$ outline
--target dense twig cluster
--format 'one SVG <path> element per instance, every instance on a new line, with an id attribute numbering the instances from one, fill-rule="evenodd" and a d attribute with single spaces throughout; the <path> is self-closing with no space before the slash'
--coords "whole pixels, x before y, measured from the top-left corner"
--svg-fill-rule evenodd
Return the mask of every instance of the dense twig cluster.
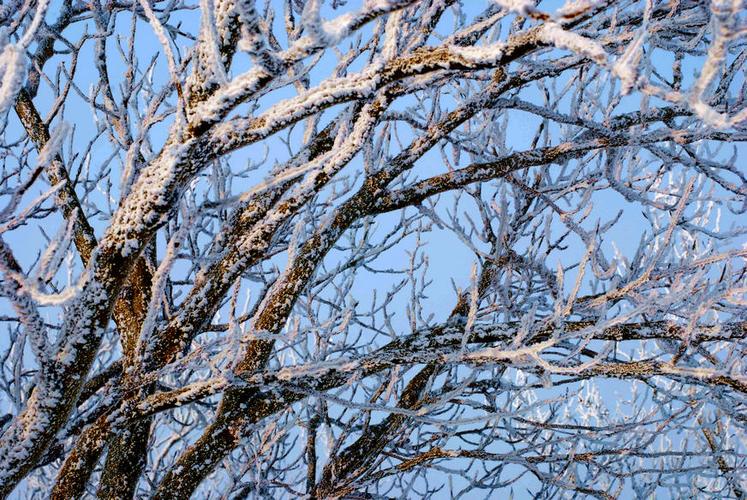
<path id="1" fill-rule="evenodd" d="M 747 471 L 746 266 L 745 227 L 738 222 L 747 209 L 747 180 L 740 166 L 747 137 L 747 17 L 741 1 L 568 1 L 560 7 L 527 0 L 480 2 L 461 0 L 266 0 L 136 1 L 12 0 L 0 6 L 0 296 L 0 496 L 137 498 L 366 497 L 530 493 L 536 497 L 653 495 L 743 497 Z"/>

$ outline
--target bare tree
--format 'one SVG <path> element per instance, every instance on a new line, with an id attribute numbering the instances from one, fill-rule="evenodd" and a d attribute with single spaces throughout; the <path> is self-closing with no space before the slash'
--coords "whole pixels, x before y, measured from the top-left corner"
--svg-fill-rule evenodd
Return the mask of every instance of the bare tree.
<path id="1" fill-rule="evenodd" d="M 744 497 L 747 486 L 747 241 L 745 237 L 747 136 L 747 10 L 741 0 L 618 1 L 444 0 L 163 0 L 6 0 L 0 8 L 0 296 L 0 497 L 205 498 L 291 497 L 338 498 L 502 496 L 567 497 Z"/>

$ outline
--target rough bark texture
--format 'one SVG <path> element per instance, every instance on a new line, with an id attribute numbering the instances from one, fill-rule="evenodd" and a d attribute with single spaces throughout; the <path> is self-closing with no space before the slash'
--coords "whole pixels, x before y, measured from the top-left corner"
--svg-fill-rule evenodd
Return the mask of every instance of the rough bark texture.
<path id="1" fill-rule="evenodd" d="M 572 2 L 550 8 L 543 2 L 474 2 L 451 0 L 257 2 L 253 0 L 77 2 L 9 2 L 0 6 L 0 315 L 5 337 L 0 348 L 0 425 L 0 495 L 180 499 L 194 496 L 360 498 L 508 495 L 519 486 L 539 497 L 699 496 L 744 498 L 747 412 L 744 227 L 747 187 L 741 144 L 747 140 L 745 15 L 738 2 Z M 445 289 L 455 287 L 456 306 L 445 310 Z M 609 405 L 609 390 L 622 387 L 617 406 Z"/>

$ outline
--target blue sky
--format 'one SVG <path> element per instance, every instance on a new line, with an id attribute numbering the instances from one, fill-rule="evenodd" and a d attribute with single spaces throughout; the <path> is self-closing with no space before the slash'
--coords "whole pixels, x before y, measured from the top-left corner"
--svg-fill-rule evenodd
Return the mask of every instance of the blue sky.
<path id="1" fill-rule="evenodd" d="M 454 284 L 463 288 L 469 287 L 471 270 L 476 260 L 474 253 L 449 231 L 434 226 L 421 236 L 429 262 L 431 283 L 420 303 L 426 317 L 433 313 L 433 322 L 445 320 L 455 303 Z M 622 196 L 608 189 L 592 195 L 593 211 L 585 226 L 592 227 L 597 221 L 608 222 L 623 210 L 621 218 L 607 234 L 603 247 L 608 254 L 614 244 L 624 256 L 631 257 L 638 245 L 642 231 L 648 227 L 641 208 L 625 201 Z M 268 155 L 268 162 L 246 179 L 234 181 L 232 194 L 238 194 L 265 177 L 273 164 L 287 159 L 287 150 L 281 139 L 286 136 L 284 131 L 267 141 L 238 151 L 227 161 L 233 170 L 241 169 L 249 162 Z M 52 237 L 63 224 L 58 214 L 45 220 L 41 225 L 31 224 L 4 236 L 24 268 L 31 266 L 44 243 L 42 231 Z M 53 127 L 63 120 L 75 126 L 75 135 L 64 151 L 65 158 L 84 150 L 97 129 L 92 110 L 75 92 L 71 92 L 64 114 L 53 121 Z M 363 310 L 371 302 L 373 289 L 381 296 L 403 278 L 396 275 L 361 271 L 348 292 Z M 511 111 L 506 131 L 505 152 L 527 149 L 541 120 L 525 112 Z M 81 49 L 75 80 L 82 92 L 89 92 L 98 79 L 92 63 L 93 44 L 90 40 Z M 374 265 L 380 269 L 407 267 L 414 244 L 415 234 L 407 242 L 383 254 Z M 138 34 L 137 57 L 143 64 L 162 50 L 149 25 L 139 20 L 137 27 Z M 104 135 L 94 143 L 85 161 L 75 160 L 73 168 L 96 168 L 112 155 L 112 144 Z M 439 152 L 435 148 L 418 162 L 412 174 L 422 177 L 446 171 Z M 585 247 L 574 237 L 565 251 L 553 254 L 546 266 L 554 272 L 558 261 L 565 265 L 577 261 Z M 119 51 L 111 42 L 108 47 L 110 77 L 116 94 L 124 68 Z M 630 384 L 603 382 L 603 398 L 611 406 L 629 395 Z M 326 78 L 337 61 L 333 52 L 329 51 L 311 73 L 312 85 Z M 375 235 L 383 236 L 399 223 L 401 214 L 393 213 L 377 217 Z M 116 182 L 111 186 L 99 186 L 100 190 L 89 195 L 100 204 L 111 194 L 111 208 L 116 209 L 119 192 Z M 258 112 L 296 93 L 292 87 L 288 86 L 261 99 Z M 398 331 L 409 332 L 410 326 L 406 314 L 407 302 L 396 304 L 393 326 Z M 694 80 L 702 60 L 686 57 L 683 71 L 685 87 Z M 48 85 L 43 84 L 35 101 L 42 114 L 51 108 L 53 96 Z M 617 113 L 638 109 L 641 103 L 641 94 L 634 93 L 622 100 L 616 109 Z M 672 66 L 669 54 L 655 52 L 652 56 L 653 65 L 666 76 Z M 167 85 L 167 67 L 162 57 L 154 67 L 152 79 L 157 86 Z M 186 30 L 195 33 L 199 24 L 197 12 L 177 14 Z M 171 120 L 154 127 L 151 138 L 155 152 L 164 139 Z M 71 39 L 77 39 L 86 28 L 90 33 L 96 29 L 91 22 L 77 24 L 64 33 Z M 542 103 L 542 94 L 535 85 L 521 91 L 521 97 L 537 104 Z M 108 214 L 104 213 L 90 219 L 100 237 L 107 225 Z M 117 34 L 127 36 L 129 28 L 129 13 L 122 13 L 117 25 Z M 740 218 L 724 209 L 721 221 L 722 229 L 737 224 Z M 23 134 L 15 115 L 10 113 L 8 135 L 19 137 Z M 451 207 L 452 194 L 444 194 L 436 210 L 442 217 Z M 465 13 L 470 17 L 483 8 L 484 2 L 468 1 Z M 345 169 L 345 174 L 362 170 L 362 160 L 357 156 Z M 399 136 L 405 145 L 414 136 L 407 127 L 399 127 Z M 600 96 L 619 82 L 597 81 Z M 44 312 L 50 322 L 58 321 L 60 310 L 50 308 Z M 248 66 L 248 59 L 239 58 L 233 70 L 236 75 Z M 171 277 L 182 280 L 186 264 L 176 265 Z M 114 181 L 119 178 L 120 160 L 109 163 Z M 436 31 L 447 32 L 451 22 L 450 15 L 446 15 Z M 29 201 L 48 187 L 39 182 L 28 196 Z M 474 214 L 474 206 L 466 200 L 458 206 L 461 211 Z M 54 1 L 47 17 L 50 21 L 56 17 L 60 2 Z M 563 2 L 542 2 L 541 7 L 551 12 Z M 566 273 L 566 288 L 572 287 L 576 269 Z M 275 22 L 279 28 L 281 22 L 282 2 L 278 1 Z M 394 108 L 406 111 L 411 102 L 403 98 Z M 290 135 L 297 142 L 304 131 L 299 125 Z M 325 112 L 323 120 L 334 116 L 342 108 L 336 107 Z M 161 254 L 166 244 L 164 233 L 160 232 L 158 241 Z M 67 56 L 58 56 L 48 63 L 48 68 L 54 68 L 60 59 L 67 60 Z M 280 254 L 273 261 L 281 270 L 286 257 Z M 333 252 L 324 263 L 332 268 L 337 261 Z M 7 335 L 0 335 L 0 352 L 6 349 Z M 456 101 L 444 95 L 443 106 L 454 106 Z M 473 159 L 463 155 L 457 167 L 469 164 Z M 7 301 L 0 302 L 0 316 L 8 312 Z M 204 178 L 196 189 L 204 191 L 208 187 Z M 743 73 L 733 84 L 739 89 L 744 78 Z M 744 144 L 737 144 L 740 157 L 745 155 Z M 732 152 L 724 150 L 716 158 L 727 158 Z M 185 50 L 190 44 L 182 38 L 178 44 Z M 258 292 L 257 286 L 246 283 L 244 288 Z M 0 404 L 0 414 L 8 410 L 3 400 Z M 360 2 L 349 2 L 346 8 L 356 8 Z M 500 187 L 493 183 L 484 195 Z M 561 226 L 555 221 L 553 228 L 560 232 Z M 372 26 L 366 26 L 362 31 L 369 34 Z M 563 101 L 563 106 L 569 106 L 569 98 Z M 227 317 L 225 307 L 220 317 Z"/>

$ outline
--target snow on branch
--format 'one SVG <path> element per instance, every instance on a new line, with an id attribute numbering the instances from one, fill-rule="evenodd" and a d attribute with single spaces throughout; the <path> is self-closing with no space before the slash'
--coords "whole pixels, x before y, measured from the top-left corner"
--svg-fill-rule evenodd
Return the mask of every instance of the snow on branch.
<path id="1" fill-rule="evenodd" d="M 745 119 L 744 8 L 733 0 L 531 2 L 518 0 L 238 0 L 86 2 L 7 0 L 0 8 L 0 490 L 0 497 L 200 498 L 509 496 L 517 484 L 536 497 L 744 497 L 747 419 L 746 230 Z"/>

